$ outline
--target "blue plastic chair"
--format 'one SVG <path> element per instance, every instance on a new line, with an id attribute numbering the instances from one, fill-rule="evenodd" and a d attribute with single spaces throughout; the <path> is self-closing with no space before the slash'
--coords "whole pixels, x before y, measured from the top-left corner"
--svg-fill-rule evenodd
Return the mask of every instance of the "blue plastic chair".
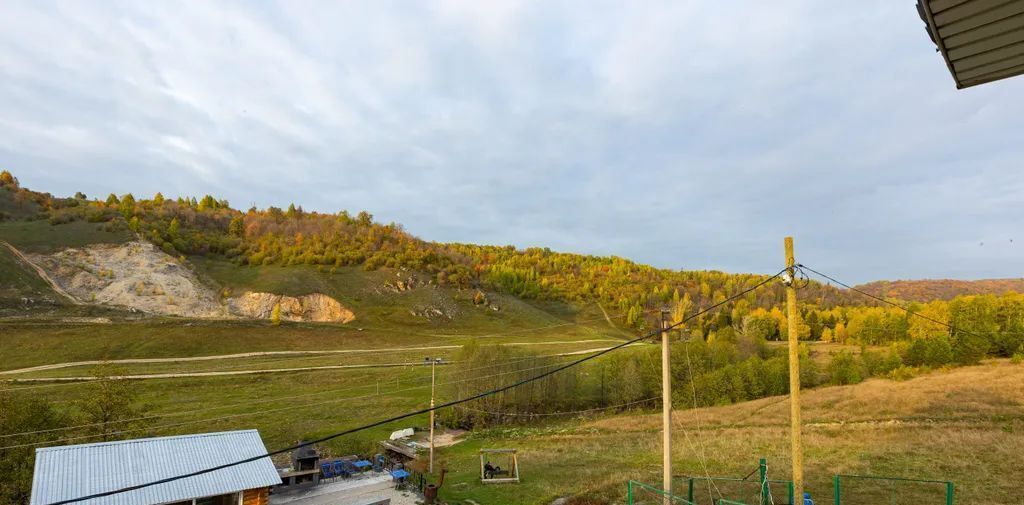
<path id="1" fill-rule="evenodd" d="M 351 472 L 348 471 L 346 467 L 346 462 L 342 460 L 338 460 L 334 462 L 334 471 L 335 475 L 343 478 L 347 478 L 351 476 Z"/>
<path id="2" fill-rule="evenodd" d="M 322 479 L 332 479 L 338 476 L 333 472 L 332 464 L 328 463 L 322 463 L 321 466 Z"/>
<path id="3" fill-rule="evenodd" d="M 814 501 L 812 500 L 809 492 L 805 492 L 804 495 L 804 499 L 803 501 L 804 505 L 814 505 Z"/>

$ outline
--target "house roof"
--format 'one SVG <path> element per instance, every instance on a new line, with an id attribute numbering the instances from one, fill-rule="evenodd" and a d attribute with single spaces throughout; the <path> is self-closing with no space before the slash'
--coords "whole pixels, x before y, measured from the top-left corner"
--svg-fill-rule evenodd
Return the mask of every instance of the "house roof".
<path id="1" fill-rule="evenodd" d="M 918 0 L 918 10 L 921 17 L 926 23 L 929 35 L 943 57 L 958 88 L 965 88 L 1018 75 L 1024 73 L 1024 0 Z"/>
<path id="2" fill-rule="evenodd" d="M 151 482 L 261 455 L 267 452 L 257 430 L 245 430 L 52 447 L 37 449 L 30 505 L 48 505 L 55 502 Z M 270 486 L 282 483 L 269 457 L 200 475 L 78 503 L 84 505 L 155 505 Z"/>

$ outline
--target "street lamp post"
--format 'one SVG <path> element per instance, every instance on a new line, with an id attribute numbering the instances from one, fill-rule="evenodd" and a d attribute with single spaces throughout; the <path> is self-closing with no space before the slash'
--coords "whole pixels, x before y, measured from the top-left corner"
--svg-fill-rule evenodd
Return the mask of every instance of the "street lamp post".
<path id="1" fill-rule="evenodd" d="M 434 439 L 435 417 L 434 407 L 435 405 L 435 390 L 436 364 L 441 362 L 441 358 L 434 358 L 426 357 L 423 362 L 429 362 L 431 365 L 431 392 L 430 407 L 431 409 L 429 414 L 430 420 L 429 447 L 429 453 L 428 472 L 433 475 L 434 449 Z"/>

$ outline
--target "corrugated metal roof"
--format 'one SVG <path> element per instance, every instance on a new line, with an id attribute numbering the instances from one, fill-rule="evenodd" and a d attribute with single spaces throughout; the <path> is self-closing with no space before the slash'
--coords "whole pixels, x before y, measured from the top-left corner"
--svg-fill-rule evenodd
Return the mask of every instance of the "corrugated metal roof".
<path id="1" fill-rule="evenodd" d="M 1024 74 L 1024 0 L 919 0 L 918 11 L 928 27 L 929 34 L 944 58 L 958 88 L 963 88 Z"/>
<path id="2" fill-rule="evenodd" d="M 59 501 L 150 482 L 237 461 L 266 453 L 266 448 L 256 430 L 222 432 L 41 448 L 37 449 L 30 505 L 46 505 Z M 269 457 L 205 474 L 110 496 L 79 502 L 83 505 L 154 505 L 275 485 L 281 482 L 277 472 Z"/>

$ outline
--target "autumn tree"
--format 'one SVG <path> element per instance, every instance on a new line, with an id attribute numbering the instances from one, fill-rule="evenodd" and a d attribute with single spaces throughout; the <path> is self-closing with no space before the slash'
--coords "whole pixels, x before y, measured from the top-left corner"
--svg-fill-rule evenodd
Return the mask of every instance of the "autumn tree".
<path id="1" fill-rule="evenodd" d="M 281 323 L 281 307 L 280 303 L 275 303 L 271 311 L 270 318 L 271 324 L 274 326 L 279 326 Z"/>
<path id="2" fill-rule="evenodd" d="M 18 179 L 14 177 L 12 173 L 6 170 L 2 170 L 4 171 L 0 171 L 0 186 L 12 188 L 17 189 L 19 185 Z"/>
<path id="3" fill-rule="evenodd" d="M 240 216 L 234 216 L 230 222 L 229 227 L 229 234 L 238 237 L 243 237 L 245 233 L 245 228 L 244 219 Z"/>
<path id="4" fill-rule="evenodd" d="M 169 224 L 167 231 L 168 235 L 172 241 L 177 239 L 179 236 L 180 228 L 180 224 L 177 218 L 173 218 Z"/>

